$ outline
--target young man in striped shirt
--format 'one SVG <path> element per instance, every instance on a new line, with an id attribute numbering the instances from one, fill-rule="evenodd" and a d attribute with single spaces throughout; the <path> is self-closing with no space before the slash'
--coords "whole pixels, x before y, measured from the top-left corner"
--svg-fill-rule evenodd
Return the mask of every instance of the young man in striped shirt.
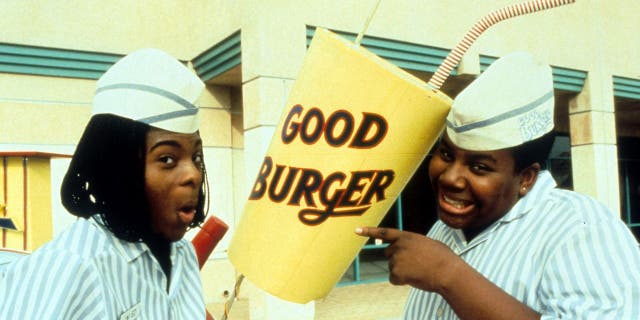
<path id="1" fill-rule="evenodd" d="M 199 132 L 198 108 L 194 104 L 204 89 L 204 84 L 194 73 L 168 54 L 156 49 L 142 49 L 125 57 L 112 66 L 99 80 L 93 104 L 92 116 L 78 145 L 62 185 L 61 195 L 64 207 L 80 218 L 67 230 L 29 256 L 19 259 L 0 272 L 0 319 L 205 319 L 205 312 L 198 265 L 193 246 L 182 237 L 188 229 L 199 225 L 205 217 L 206 178 Z"/>
<path id="2" fill-rule="evenodd" d="M 574 192 L 557 189 L 550 172 L 541 169 L 553 143 L 553 81 L 550 67 L 536 61 L 528 54 L 520 52 L 505 56 L 494 63 L 456 98 L 447 120 L 447 128 L 429 163 L 429 174 L 437 198 L 439 219 L 426 236 L 392 229 L 365 227 L 355 230 L 358 234 L 387 240 L 391 244 L 384 253 L 389 257 L 390 281 L 395 284 L 407 284 L 412 286 L 405 309 L 405 319 L 638 319 L 640 312 L 640 250 L 632 234 L 617 216 L 603 205 L 589 197 Z"/>

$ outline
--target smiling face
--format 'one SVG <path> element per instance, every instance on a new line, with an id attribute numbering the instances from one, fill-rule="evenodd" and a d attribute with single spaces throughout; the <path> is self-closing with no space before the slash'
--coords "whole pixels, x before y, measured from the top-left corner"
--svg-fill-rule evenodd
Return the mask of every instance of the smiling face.
<path id="1" fill-rule="evenodd" d="M 445 135 L 435 152 L 429 164 L 429 175 L 437 197 L 439 219 L 450 227 L 463 230 L 468 240 L 474 237 L 492 223 L 504 216 L 518 200 L 522 196 L 526 194 L 535 181 L 537 174 L 537 167 L 529 167 L 518 173 L 514 168 L 514 158 L 510 150 L 482 151 L 470 151 L 458 148 Z"/>
<path id="2" fill-rule="evenodd" d="M 176 241 L 182 238 L 195 215 L 199 197 L 199 192 L 203 177 L 203 163 L 202 142 L 198 133 L 188 134 L 174 133 L 159 129 L 151 128 L 147 134 L 146 143 L 145 170 L 145 192 L 149 206 L 153 232 L 170 241 Z"/>

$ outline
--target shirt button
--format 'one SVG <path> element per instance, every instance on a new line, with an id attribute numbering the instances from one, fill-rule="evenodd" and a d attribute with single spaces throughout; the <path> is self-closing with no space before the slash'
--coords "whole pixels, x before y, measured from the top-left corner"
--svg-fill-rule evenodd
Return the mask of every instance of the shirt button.
<path id="1" fill-rule="evenodd" d="M 439 307 L 437 310 L 437 313 L 436 314 L 438 318 L 441 318 L 442 317 L 444 313 L 444 309 L 443 307 Z"/>

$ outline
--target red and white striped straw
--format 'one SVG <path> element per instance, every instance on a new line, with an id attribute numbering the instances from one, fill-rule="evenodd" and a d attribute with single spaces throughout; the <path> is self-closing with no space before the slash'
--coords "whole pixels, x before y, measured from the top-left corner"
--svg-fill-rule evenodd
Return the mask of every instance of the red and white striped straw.
<path id="1" fill-rule="evenodd" d="M 449 54 L 428 82 L 428 86 L 434 89 L 438 90 L 442 85 L 458 62 L 459 62 L 464 54 L 478 37 L 487 29 L 498 22 L 514 17 L 556 7 L 576 2 L 574 0 L 533 0 L 527 2 L 508 6 L 495 11 L 487 15 L 475 24 L 472 28 Z"/>

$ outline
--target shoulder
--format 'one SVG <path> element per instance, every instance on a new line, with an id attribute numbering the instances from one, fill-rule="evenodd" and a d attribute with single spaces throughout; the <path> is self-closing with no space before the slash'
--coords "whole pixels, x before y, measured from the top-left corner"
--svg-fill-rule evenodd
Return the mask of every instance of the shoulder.
<path id="1" fill-rule="evenodd" d="M 624 223 L 618 215 L 602 203 L 587 195 L 572 191 L 554 188 L 548 191 L 547 195 L 534 206 L 529 218 L 530 224 L 535 225 L 537 230 L 549 235 L 549 241 L 557 246 L 564 241 L 584 241 L 588 239 L 592 241 L 598 241 L 605 245 L 614 238 L 624 241 L 628 245 L 637 247 L 637 243 Z"/>
<path id="2" fill-rule="evenodd" d="M 50 284 L 57 283 L 65 284 L 73 282 L 77 279 L 89 283 L 91 279 L 97 278 L 94 259 L 105 251 L 109 240 L 102 230 L 90 220 L 80 218 L 66 230 L 32 253 L 15 261 L 5 268 L 5 284 L 10 285 L 33 287 L 38 287 L 46 283 Z"/>
<path id="3" fill-rule="evenodd" d="M 629 318 L 622 315 L 629 311 L 627 307 L 631 301 L 637 301 L 640 293 L 640 274 L 634 266 L 640 265 L 640 253 L 637 242 L 618 214 L 592 197 L 573 191 L 551 188 L 544 191 L 544 195 L 538 197 L 522 228 L 535 233 L 535 237 L 542 254 L 540 297 L 548 315 L 543 316 L 575 318 L 609 318 L 615 314 L 617 319 Z"/>
<path id="4" fill-rule="evenodd" d="M 533 210 L 536 215 L 536 219 L 554 218 L 560 215 L 577 220 L 588 221 L 610 220 L 618 217 L 613 212 L 602 203 L 587 195 L 573 191 L 557 188 L 555 180 L 547 170 L 539 172 L 538 179 L 528 195 L 520 200 L 520 210 L 525 211 Z M 536 214 L 536 211 L 545 211 L 544 216 Z"/>
<path id="5" fill-rule="evenodd" d="M 64 231 L 43 246 L 24 258 L 16 261 L 15 266 L 10 266 L 14 269 L 28 269 L 33 271 L 44 270 L 60 265 L 59 272 L 81 268 L 85 268 L 92 264 L 92 259 L 106 250 L 108 246 L 109 238 L 100 227 L 93 222 L 84 218 L 80 218 Z"/>
<path id="6" fill-rule="evenodd" d="M 31 255 L 17 260 L 6 269 L 3 277 L 0 281 L 0 287 L 6 292 L 5 307 L 0 306 L 0 318 L 6 314 L 19 315 L 24 318 L 63 318 L 71 313 L 79 312 L 84 306 L 93 305 L 95 310 L 97 303 L 101 298 L 100 276 L 91 260 L 86 259 L 80 254 L 57 245 L 54 241 Z"/>
<path id="7" fill-rule="evenodd" d="M 640 262 L 640 252 L 637 241 L 629 229 L 619 216 L 602 203 L 591 197 L 580 193 L 566 190 L 554 189 L 549 194 L 548 201 L 540 207 L 534 219 L 544 220 L 543 227 L 539 229 L 547 235 L 547 241 L 552 245 L 549 249 L 559 261 L 580 261 L 580 263 L 596 263 L 604 269 L 610 268 L 614 265 L 619 266 L 624 260 Z M 599 273 L 593 270 L 592 274 Z M 580 255 L 574 255 L 577 251 Z"/>
<path id="8" fill-rule="evenodd" d="M 555 318 L 561 314 L 569 318 L 605 318 L 628 319 L 630 314 L 634 314 L 632 305 L 640 298 L 640 271 L 636 270 L 640 262 L 640 251 L 636 240 L 622 220 L 604 205 L 592 198 L 575 192 L 560 190 L 556 190 L 552 193 L 551 202 L 556 202 L 561 209 L 555 210 L 556 226 L 549 224 L 550 228 L 556 228 L 547 231 L 550 255 L 544 266 L 544 273 L 541 290 L 546 309 Z M 561 296 L 569 298 L 558 299 Z"/>
<path id="9" fill-rule="evenodd" d="M 547 201 L 542 203 L 542 209 L 553 214 L 551 216 L 561 216 L 573 222 L 586 225 L 601 224 L 620 224 L 621 220 L 619 216 L 601 202 L 587 195 L 568 190 L 558 189 L 554 189 L 549 192 Z"/>
<path id="10" fill-rule="evenodd" d="M 175 246 L 177 254 L 181 257 L 187 261 L 191 262 L 195 262 L 195 263 L 197 267 L 197 258 L 194 246 L 191 242 L 183 238 L 183 239 L 180 240 L 175 242 Z"/>
<path id="11" fill-rule="evenodd" d="M 114 238 L 106 230 L 91 219 L 80 218 L 70 226 L 71 227 L 60 234 L 41 248 L 34 252 L 34 255 L 44 252 L 52 251 L 70 255 L 76 255 L 82 259 L 91 259 L 101 254 L 111 246 Z"/>

